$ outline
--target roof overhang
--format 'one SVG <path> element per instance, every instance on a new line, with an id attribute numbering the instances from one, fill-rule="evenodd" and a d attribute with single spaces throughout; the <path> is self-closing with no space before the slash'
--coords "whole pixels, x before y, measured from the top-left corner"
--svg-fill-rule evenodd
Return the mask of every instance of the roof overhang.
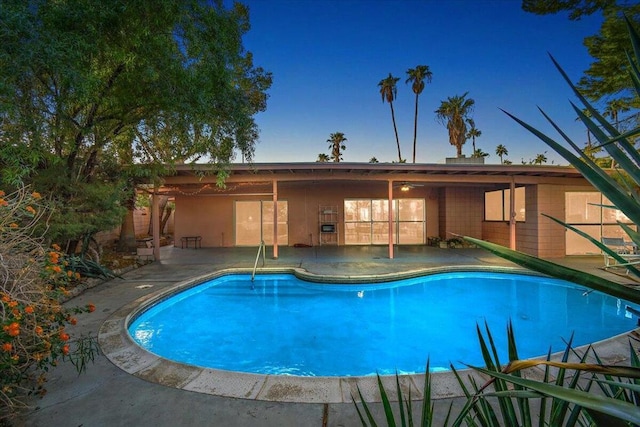
<path id="1" fill-rule="evenodd" d="M 579 171 L 569 166 L 513 165 L 449 164 L 368 163 L 333 163 L 312 162 L 308 163 L 270 163 L 232 164 L 227 167 L 228 175 L 224 182 L 229 185 L 247 184 L 252 186 L 271 185 L 276 181 L 280 183 L 314 181 L 348 181 L 411 182 L 430 183 L 434 185 L 461 184 L 466 185 L 515 183 L 520 184 L 569 184 L 584 185 L 588 184 Z M 180 189 L 192 189 L 199 187 L 214 188 L 217 181 L 217 166 L 208 164 L 175 165 L 174 173 L 163 177 L 163 184 L 159 191 L 163 193 L 171 193 Z"/>

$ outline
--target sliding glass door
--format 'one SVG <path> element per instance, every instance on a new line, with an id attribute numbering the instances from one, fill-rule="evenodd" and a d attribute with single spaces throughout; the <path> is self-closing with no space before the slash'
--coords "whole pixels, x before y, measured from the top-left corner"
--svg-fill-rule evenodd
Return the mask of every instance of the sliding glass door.
<path id="1" fill-rule="evenodd" d="M 236 201 L 234 218 L 235 220 L 235 246 L 255 246 L 259 245 L 262 239 L 267 245 L 273 245 L 274 215 L 274 205 L 273 201 Z M 278 245 L 288 245 L 288 206 L 287 201 L 277 201 L 278 213 L 277 217 L 278 225 Z"/>

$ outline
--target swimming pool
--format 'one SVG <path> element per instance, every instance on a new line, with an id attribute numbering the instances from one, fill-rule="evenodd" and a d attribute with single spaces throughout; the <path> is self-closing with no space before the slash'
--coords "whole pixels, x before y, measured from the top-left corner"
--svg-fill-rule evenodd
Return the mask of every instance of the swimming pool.
<path id="1" fill-rule="evenodd" d="M 424 372 L 427 356 L 436 370 L 448 369 L 450 363 L 458 366 L 481 363 L 475 324 L 488 324 L 498 347 L 506 350 L 505 326 L 509 320 L 513 321 L 520 357 L 528 358 L 564 349 L 564 342 L 575 332 L 574 346 L 601 340 L 633 329 L 636 321 L 625 310 L 626 302 L 595 292 L 585 293 L 584 288 L 567 282 L 530 275 L 476 272 L 438 274 L 374 285 L 350 284 L 316 284 L 303 281 L 290 274 L 257 275 L 253 284 L 247 274 L 225 275 L 169 297 L 138 315 L 128 325 L 129 333 L 139 345 L 159 356 L 190 365 L 252 373 L 305 376 L 359 376 L 363 375 Z"/>

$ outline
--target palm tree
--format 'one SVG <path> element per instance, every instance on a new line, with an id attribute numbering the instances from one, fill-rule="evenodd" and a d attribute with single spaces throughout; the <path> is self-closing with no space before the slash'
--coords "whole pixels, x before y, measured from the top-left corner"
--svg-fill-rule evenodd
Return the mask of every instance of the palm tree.
<path id="1" fill-rule="evenodd" d="M 619 113 L 626 112 L 630 110 L 628 103 L 623 100 L 618 99 L 614 99 L 608 103 L 604 111 L 603 117 L 610 117 L 612 122 L 615 126 L 616 130 L 621 131 L 620 126 Z"/>
<path id="2" fill-rule="evenodd" d="M 413 144 L 413 163 L 416 163 L 416 149 L 417 131 L 418 109 L 418 102 L 419 96 L 425 88 L 425 81 L 431 84 L 432 77 L 432 73 L 427 65 L 418 65 L 416 68 L 407 70 L 408 80 L 407 78 L 406 83 L 412 82 L 412 90 L 415 95 L 414 133 Z"/>
<path id="3" fill-rule="evenodd" d="M 481 148 L 476 148 L 478 149 L 475 149 L 472 155 L 472 157 L 476 158 L 480 158 L 480 157 L 484 158 L 489 157 L 489 153 L 484 152 Z"/>
<path id="4" fill-rule="evenodd" d="M 505 164 L 502 157 L 508 155 L 508 151 L 506 147 L 502 144 L 500 144 L 496 147 L 495 154 L 499 156 L 501 164 Z"/>
<path id="5" fill-rule="evenodd" d="M 318 154 L 318 158 L 317 158 L 316 162 L 329 162 L 330 158 L 327 154 L 323 153 L 319 153 L 321 154 Z"/>
<path id="6" fill-rule="evenodd" d="M 331 133 L 327 142 L 329 142 L 329 148 L 331 151 L 331 159 L 335 162 L 339 162 L 342 158 L 341 151 L 346 149 L 344 142 L 348 140 L 342 132 L 341 132 Z"/>
<path id="7" fill-rule="evenodd" d="M 545 153 L 537 154 L 536 158 L 531 162 L 536 165 L 542 165 L 542 164 L 547 162 L 548 159 L 547 158 L 545 154 L 546 152 Z"/>
<path id="8" fill-rule="evenodd" d="M 475 138 L 481 136 L 482 132 L 475 127 L 475 123 L 473 119 L 469 118 L 468 120 L 467 118 L 467 123 L 469 124 L 470 128 L 467 133 L 467 138 L 471 138 L 472 140 L 472 149 L 473 153 L 476 153 Z M 473 156 L 474 157 L 478 157 L 474 154 Z"/>
<path id="9" fill-rule="evenodd" d="M 462 157 L 462 147 L 466 141 L 467 137 L 467 129 L 466 122 L 468 115 L 472 112 L 475 101 L 472 99 L 466 99 L 468 91 L 461 96 L 457 95 L 453 97 L 448 97 L 447 101 L 441 101 L 441 105 L 435 112 L 439 121 L 448 128 L 449 140 L 450 144 L 456 147 L 457 151 L 457 157 Z"/>
<path id="10" fill-rule="evenodd" d="M 390 72 L 388 77 L 380 81 L 378 85 L 380 88 L 380 92 L 382 99 L 383 104 L 386 100 L 389 103 L 391 111 L 392 119 L 395 135 L 397 145 L 398 155 L 399 162 L 402 162 L 402 159 L 397 129 L 393 104 L 397 94 L 397 89 L 396 85 L 400 78 L 393 77 Z"/>
<path id="11" fill-rule="evenodd" d="M 376 157 L 372 157 L 371 159 L 370 157 L 369 163 L 379 163 L 378 159 Z"/>

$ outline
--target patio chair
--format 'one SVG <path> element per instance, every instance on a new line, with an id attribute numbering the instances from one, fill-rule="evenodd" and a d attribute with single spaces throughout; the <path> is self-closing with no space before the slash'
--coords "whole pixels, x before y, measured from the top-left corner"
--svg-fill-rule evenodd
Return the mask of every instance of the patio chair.
<path id="1" fill-rule="evenodd" d="M 640 253 L 637 253 L 637 247 L 632 243 L 624 241 L 624 239 L 620 237 L 602 237 L 602 243 L 615 252 L 627 262 L 621 263 L 610 255 L 606 253 L 603 253 L 604 256 L 605 268 L 614 267 L 624 267 L 628 265 L 640 264 Z"/>

